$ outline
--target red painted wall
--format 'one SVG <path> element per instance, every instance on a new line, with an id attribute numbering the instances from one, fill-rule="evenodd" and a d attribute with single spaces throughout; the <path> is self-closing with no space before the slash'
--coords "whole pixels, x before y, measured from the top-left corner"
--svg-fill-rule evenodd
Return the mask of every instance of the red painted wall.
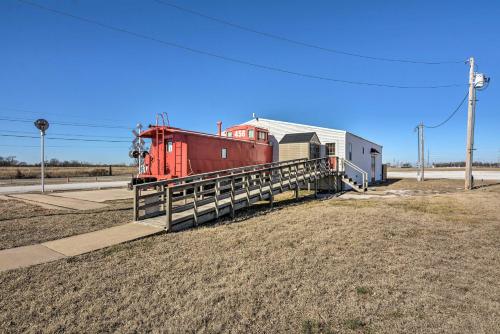
<path id="1" fill-rule="evenodd" d="M 162 141 L 163 136 L 159 136 L 159 142 L 157 143 L 155 130 L 144 134 L 144 138 L 151 138 L 150 154 L 145 160 L 149 172 L 138 176 L 145 178 L 167 179 L 220 170 L 272 162 L 272 146 L 266 143 L 259 143 L 254 141 L 234 139 L 198 133 L 188 133 L 165 129 L 165 140 Z M 226 148 L 227 158 L 222 158 L 222 148 Z M 168 141 L 172 141 L 171 151 L 169 151 Z"/>

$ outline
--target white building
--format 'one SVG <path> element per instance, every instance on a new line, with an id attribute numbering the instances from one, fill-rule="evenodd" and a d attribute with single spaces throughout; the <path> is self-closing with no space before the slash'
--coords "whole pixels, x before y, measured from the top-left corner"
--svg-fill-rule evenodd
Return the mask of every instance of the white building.
<path id="1" fill-rule="evenodd" d="M 363 170 L 368 174 L 368 182 L 382 181 L 382 146 L 343 130 L 332 129 L 321 127 L 299 124 L 260 118 L 256 118 L 245 123 L 243 123 L 268 129 L 270 134 L 270 141 L 273 145 L 273 160 L 278 162 L 279 152 L 279 147 L 278 143 L 285 134 L 311 132 L 316 132 L 321 142 L 320 157 L 337 156 L 351 162 Z M 354 170 L 350 171 L 346 168 L 346 173 L 360 184 L 362 176 Z"/>

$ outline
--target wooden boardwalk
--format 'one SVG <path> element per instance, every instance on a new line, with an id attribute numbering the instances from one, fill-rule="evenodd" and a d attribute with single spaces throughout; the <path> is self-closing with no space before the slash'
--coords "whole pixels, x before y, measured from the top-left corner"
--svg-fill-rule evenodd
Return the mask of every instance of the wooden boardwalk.
<path id="1" fill-rule="evenodd" d="M 144 224 L 163 227 L 168 231 L 177 231 L 196 226 L 226 215 L 234 216 L 236 211 L 260 201 L 268 201 L 272 207 L 275 195 L 287 191 L 293 190 L 298 197 L 299 189 L 310 183 L 317 192 L 320 179 L 329 176 L 337 176 L 341 174 L 336 168 L 338 164 L 327 157 L 310 160 L 303 159 L 222 171 L 195 177 L 157 182 L 135 186 L 135 196 L 134 215 L 136 220 Z M 159 190 L 152 193 L 141 194 L 146 190 L 155 187 Z"/>

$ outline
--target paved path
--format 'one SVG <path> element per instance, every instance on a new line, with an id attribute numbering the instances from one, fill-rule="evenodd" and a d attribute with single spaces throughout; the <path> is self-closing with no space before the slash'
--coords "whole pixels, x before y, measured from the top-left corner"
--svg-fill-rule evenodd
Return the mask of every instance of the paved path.
<path id="1" fill-rule="evenodd" d="M 113 227 L 102 230 L 69 237 L 40 244 L 13 248 L 0 251 L 0 272 L 13 269 L 49 262 L 67 257 L 79 255 L 140 238 L 162 232 L 164 228 L 137 223 L 130 223 Z"/>
<path id="2" fill-rule="evenodd" d="M 464 179 L 465 175 L 465 171 L 441 171 L 425 170 L 425 178 L 434 179 Z M 473 175 L 475 180 L 500 180 L 500 171 L 473 171 Z M 416 178 L 418 172 L 414 171 L 410 171 L 406 172 L 388 172 L 388 178 Z"/>
<path id="3" fill-rule="evenodd" d="M 76 183 L 57 184 L 53 184 L 45 185 L 45 190 L 48 191 L 74 190 L 93 189 L 115 188 L 126 187 L 129 181 L 110 181 L 108 182 L 98 182 Z M 0 187 L 0 194 L 26 193 L 33 192 L 37 192 L 41 191 L 41 185 L 29 185 L 27 186 L 10 186 Z"/>

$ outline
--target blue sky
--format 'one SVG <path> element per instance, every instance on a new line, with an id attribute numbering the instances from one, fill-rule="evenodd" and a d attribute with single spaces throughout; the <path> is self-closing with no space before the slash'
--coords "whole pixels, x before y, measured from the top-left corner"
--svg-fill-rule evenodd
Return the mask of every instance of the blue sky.
<path id="1" fill-rule="evenodd" d="M 173 48 L 37 9 L 14 0 L 2 0 L 0 4 L 0 61 L 2 72 L 0 79 L 0 118 L 29 120 L 44 117 L 55 123 L 94 123 L 119 126 L 121 128 L 94 128 L 52 124 L 48 134 L 92 135 L 99 139 L 132 140 L 130 130 L 137 122 L 153 123 L 156 112 L 168 112 L 172 126 L 215 133 L 217 119 L 227 126 L 247 121 L 254 112 L 261 117 L 348 130 L 384 146 L 384 161 L 415 161 L 417 142 L 413 129 L 420 121 L 432 125 L 445 119 L 458 104 L 467 91 L 468 69 L 467 64 L 426 65 L 371 61 L 306 48 L 236 29 L 159 4 L 152 0 L 102 1 L 32 1 L 52 8 L 167 41 L 250 62 L 339 79 L 405 85 L 464 84 L 459 87 L 436 89 L 401 89 L 357 86 L 307 78 L 255 68 Z M 428 60 L 462 60 L 474 55 L 481 71 L 492 77 L 490 87 L 478 95 L 475 144 L 477 161 L 498 161 L 500 157 L 500 112 L 496 80 L 500 80 L 500 22 L 500 2 L 496 1 L 363 1 L 195 1 L 169 0 L 179 5 L 255 29 L 330 48 L 374 56 Z M 47 158 L 74 159 L 97 162 L 128 162 L 128 143 L 78 142 L 48 140 Z M 426 130 L 426 143 L 433 161 L 463 160 L 465 155 L 466 106 L 449 123 L 437 129 Z M 23 161 L 38 161 L 38 139 L 0 137 L 0 156 L 13 155 Z M 10 134 L 17 130 L 24 135 L 38 135 L 32 123 L 0 121 L 0 134 Z"/>

